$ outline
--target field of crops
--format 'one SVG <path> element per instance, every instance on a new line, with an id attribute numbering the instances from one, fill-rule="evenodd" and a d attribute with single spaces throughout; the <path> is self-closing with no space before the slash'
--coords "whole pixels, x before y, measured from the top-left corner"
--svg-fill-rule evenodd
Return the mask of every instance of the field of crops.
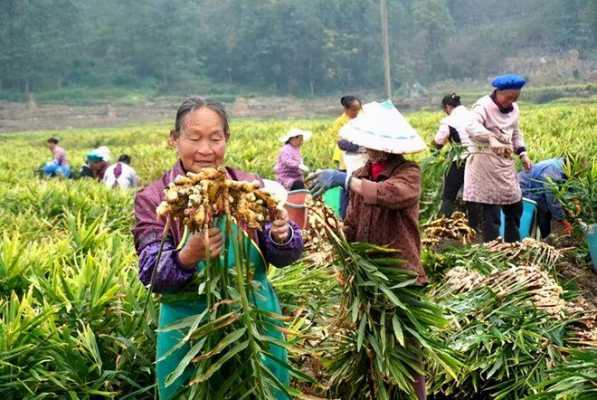
<path id="1" fill-rule="evenodd" d="M 49 135 L 60 137 L 74 167 L 81 165 L 86 151 L 101 144 L 109 147 L 114 155 L 128 153 L 144 184 L 154 180 L 172 165 L 176 155 L 167 145 L 168 123 L 115 129 L 24 133 L 0 135 L 0 391 L 4 398 L 153 399 L 155 333 L 157 314 L 155 299 L 144 309 L 147 292 L 137 277 L 137 261 L 131 238 L 133 193 L 113 191 L 88 180 L 40 180 L 34 170 L 51 155 L 44 144 Z M 569 266 L 585 272 L 584 279 L 594 280 L 579 224 L 574 238 L 558 249 L 533 241 L 517 247 L 492 246 L 429 246 L 422 256 L 433 283 L 425 291 L 446 321 L 429 330 L 430 342 L 446 343 L 455 362 L 448 369 L 441 358 L 427 358 L 428 392 L 438 399 L 597 399 L 597 324 L 594 298 L 583 291 L 583 284 L 562 276 L 561 271 Z M 332 324 L 344 295 L 327 257 L 313 250 L 301 261 L 285 269 L 270 271 L 271 279 L 290 318 L 288 334 L 292 362 L 314 381 L 296 381 L 294 386 L 313 396 L 346 396 L 346 389 L 365 398 L 383 398 L 382 393 L 364 391 L 355 377 L 369 373 L 361 364 L 344 368 L 332 359 L 342 344 Z M 574 208 L 571 193 L 583 203 L 579 216 L 586 223 L 594 223 L 597 204 L 597 105 L 529 106 L 522 111 L 522 127 L 530 154 L 535 161 L 567 153 L 586 162 L 570 166 L 571 189 L 560 193 L 568 208 Z M 314 139 L 304 146 L 305 163 L 313 168 L 329 167 L 335 139 L 326 133 L 332 120 L 233 120 L 231 141 L 227 150 L 228 164 L 269 178 L 280 146 L 276 138 L 292 126 L 314 131 Z M 433 218 L 438 202 L 444 157 L 431 158 L 427 153 L 416 156 L 424 168 L 423 224 Z M 409 120 L 429 141 L 442 115 L 437 113 L 410 114 Z"/>

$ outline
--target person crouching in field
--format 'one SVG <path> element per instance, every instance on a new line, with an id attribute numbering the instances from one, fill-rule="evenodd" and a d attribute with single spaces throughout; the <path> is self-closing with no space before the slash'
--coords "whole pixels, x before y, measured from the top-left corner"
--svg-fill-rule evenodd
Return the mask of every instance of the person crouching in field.
<path id="1" fill-rule="evenodd" d="M 67 159 L 67 155 L 65 150 L 59 145 L 59 139 L 54 137 L 50 137 L 47 141 L 48 148 L 52 153 L 53 159 L 45 164 L 42 169 L 44 176 L 49 177 L 61 176 L 66 178 L 70 177 L 70 167 Z"/>
<path id="2" fill-rule="evenodd" d="M 368 162 L 350 176 L 340 170 L 326 170 L 318 171 L 311 175 L 308 180 L 315 180 L 312 190 L 315 196 L 332 187 L 341 186 L 350 191 L 349 201 L 344 222 L 344 232 L 349 242 L 366 242 L 399 250 L 404 263 L 400 267 L 416 272 L 419 285 L 427 284 L 428 279 L 420 260 L 421 241 L 418 225 L 421 190 L 421 170 L 416 163 L 405 159 L 403 154 L 423 151 L 426 147 L 423 141 L 409 123 L 394 107 L 390 102 L 365 104 L 364 112 L 355 119 L 355 124 L 349 123 L 341 132 L 342 137 L 367 149 Z M 412 384 L 419 399 L 425 399 L 425 376 L 417 376 Z M 378 131 L 374 130 L 379 127 L 378 122 L 383 120 L 388 123 Z"/>
<path id="3" fill-rule="evenodd" d="M 564 159 L 560 158 L 555 158 L 542 161 L 537 163 L 528 171 L 521 171 L 518 175 L 520 186 L 524 197 L 533 200 L 537 203 L 537 218 L 542 239 L 552 234 L 552 222 L 557 222 L 554 230 L 568 235 L 572 235 L 573 227 L 567 219 L 565 211 L 562 205 L 556 197 L 550 184 L 562 184 L 567 178 L 564 172 Z"/>
<path id="4" fill-rule="evenodd" d="M 136 172 L 131 166 L 131 159 L 129 155 L 123 153 L 119 158 L 117 163 L 107 168 L 103 177 L 103 181 L 106 186 L 110 188 L 119 188 L 128 189 L 137 187 L 139 182 Z"/>
<path id="5" fill-rule="evenodd" d="M 304 142 L 311 138 L 311 132 L 298 129 L 292 129 L 279 139 L 284 145 L 278 157 L 275 170 L 277 181 L 281 184 L 289 191 L 297 190 L 305 188 L 304 179 L 304 173 L 310 171 L 304 164 L 300 149 Z"/>

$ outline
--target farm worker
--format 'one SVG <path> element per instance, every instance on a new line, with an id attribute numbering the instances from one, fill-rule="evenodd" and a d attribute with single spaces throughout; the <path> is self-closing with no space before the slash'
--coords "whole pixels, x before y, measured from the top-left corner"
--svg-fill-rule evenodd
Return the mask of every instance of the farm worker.
<path id="1" fill-rule="evenodd" d="M 362 108 L 361 100 L 357 97 L 348 95 L 342 97 L 340 101 L 343 107 L 343 114 L 336 119 L 331 129 L 331 135 L 338 138 L 337 145 L 334 149 L 333 160 L 337 165 L 341 171 L 345 171 L 350 174 L 365 164 L 366 160 L 366 154 L 362 147 L 356 146 L 352 143 L 346 140 L 341 138 L 339 133 L 341 128 L 358 115 Z M 341 193 L 340 210 L 340 214 L 343 219 L 346 212 L 346 208 L 348 203 L 348 192 L 342 189 Z"/>
<path id="2" fill-rule="evenodd" d="M 178 158 L 172 169 L 138 193 L 135 200 L 136 223 L 133 233 L 140 264 L 140 280 L 155 292 L 197 292 L 197 288 L 192 285 L 194 275 L 205 267 L 206 253 L 216 256 L 225 251 L 228 255 L 227 259 L 233 260 L 235 236 L 226 238 L 226 234 L 216 227 L 209 229 L 207 241 L 204 232 L 191 235 L 185 243 L 181 243 L 183 228 L 175 223 L 170 227 L 152 283 L 152 275 L 157 259 L 165 223 L 156 218 L 156 207 L 164 198 L 164 189 L 178 176 L 190 172 L 198 172 L 204 168 L 222 166 L 230 136 L 228 117 L 222 105 L 205 101 L 197 97 L 185 99 L 177 111 L 174 129 L 170 133 Z M 255 267 L 254 279 L 258 284 L 256 305 L 265 312 L 281 313 L 280 305 L 271 284 L 266 278 L 266 270 L 269 263 L 279 267 L 286 266 L 300 258 L 303 248 L 301 233 L 296 225 L 283 216 L 269 224 L 261 231 L 246 232 L 234 224 L 234 228 L 246 233 L 244 243 L 250 250 L 248 255 Z M 184 374 L 170 385 L 166 385 L 166 378 L 177 366 L 189 349 L 185 346 L 168 354 L 184 336 L 180 330 L 157 333 L 156 375 L 160 399 L 174 399 L 189 380 L 193 371 L 192 367 L 187 368 Z M 201 313 L 205 308 L 205 299 L 198 296 L 196 300 L 190 300 L 183 303 L 169 303 L 166 299 L 160 302 L 159 327 L 163 328 L 189 316 Z M 268 358 L 266 364 L 279 381 L 285 384 L 290 382 L 289 371 Z M 257 176 L 227 167 L 229 179 L 240 181 L 262 181 Z M 273 345 L 269 350 L 278 359 L 287 360 L 286 349 Z M 284 340 L 282 333 L 273 328 L 261 333 L 279 340 Z M 277 395 L 278 399 L 286 399 L 284 395 Z"/>
<path id="3" fill-rule="evenodd" d="M 304 173 L 308 172 L 309 168 L 304 164 L 300 149 L 304 142 L 310 140 L 312 133 L 309 131 L 293 128 L 281 137 L 280 141 L 283 145 L 282 149 L 278 156 L 277 162 L 274 169 L 276 174 L 277 180 L 280 183 L 289 191 L 304 189 Z"/>
<path id="4" fill-rule="evenodd" d="M 565 212 L 561 204 L 555 196 L 552 189 L 549 184 L 550 179 L 554 183 L 561 183 L 566 180 L 563 168 L 564 166 L 564 160 L 560 158 L 555 158 L 542 161 L 537 163 L 528 171 L 521 171 L 518 175 L 519 182 L 523 196 L 537 202 L 538 218 L 538 223 L 542 238 L 547 237 L 551 232 L 551 227 L 552 221 L 555 221 L 562 232 L 568 235 L 572 234 L 573 226 L 567 221 Z"/>
<path id="5" fill-rule="evenodd" d="M 117 163 L 108 167 L 104 174 L 103 181 L 106 186 L 110 188 L 116 188 L 120 187 L 125 189 L 134 188 L 138 185 L 139 181 L 135 170 L 130 166 L 131 162 L 130 156 L 126 154 L 122 154 L 119 158 Z"/>
<path id="6" fill-rule="evenodd" d="M 464 183 L 465 163 L 471 143 L 466 132 L 466 128 L 472 119 L 471 113 L 466 107 L 461 104 L 460 97 L 453 92 L 442 99 L 442 107 L 447 116 L 441 120 L 440 125 L 433 142 L 435 148 L 439 150 L 450 141 L 456 153 L 444 179 L 441 210 L 440 208 L 440 214 L 444 216 L 449 216 L 454 212 L 456 198 Z"/>
<path id="7" fill-rule="evenodd" d="M 53 156 L 53 159 L 45 164 L 42 168 L 43 173 L 47 177 L 58 176 L 62 176 L 68 178 L 70 175 L 70 167 L 67 158 L 66 151 L 62 147 L 58 145 L 59 139 L 54 137 L 50 137 L 47 141 L 47 145 Z"/>
<path id="8" fill-rule="evenodd" d="M 338 170 L 320 170 L 309 176 L 307 180 L 314 180 L 313 194 L 318 195 L 328 188 L 336 186 L 343 186 L 350 191 L 350 198 L 344 223 L 344 229 L 347 239 L 352 242 L 366 242 L 398 249 L 405 262 L 404 268 L 414 271 L 417 275 L 417 283 L 426 284 L 428 279 L 420 260 L 421 245 L 418 224 L 421 189 L 421 171 L 417 164 L 404 158 L 403 154 L 419 152 L 425 150 L 425 143 L 404 117 L 398 111 L 390 101 L 381 104 L 376 102 L 365 105 L 362 113 L 341 130 L 342 137 L 367 149 L 368 159 L 367 163 L 351 175 Z M 423 376 L 418 376 L 413 383 L 418 399 L 425 399 L 425 380 Z"/>
<path id="9" fill-rule="evenodd" d="M 466 131 L 474 146 L 466 163 L 463 198 L 467 203 L 470 226 L 482 234 L 482 241 L 487 242 L 495 239 L 499 236 L 500 210 L 505 213 L 505 242 L 515 242 L 520 240 L 519 227 L 522 210 L 522 195 L 512 154 L 518 154 L 525 169 L 530 170 L 532 163 L 526 151 L 522 133 L 519 127 L 519 110 L 516 102 L 526 81 L 518 75 L 510 74 L 496 77 L 491 84 L 496 88 L 493 93 L 478 100 L 472 108 L 473 118 Z"/>
<path id="10" fill-rule="evenodd" d="M 91 151 L 86 155 L 86 163 L 88 167 L 91 174 L 91 177 L 101 182 L 103 180 L 105 173 L 109 166 L 110 155 L 105 146 L 98 148 Z"/>

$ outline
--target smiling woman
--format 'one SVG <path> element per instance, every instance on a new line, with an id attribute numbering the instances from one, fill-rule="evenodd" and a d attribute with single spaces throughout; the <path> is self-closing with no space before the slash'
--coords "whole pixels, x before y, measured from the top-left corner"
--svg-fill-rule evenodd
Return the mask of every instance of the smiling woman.
<path id="1" fill-rule="evenodd" d="M 245 233 L 243 243 L 234 243 L 240 240 L 235 234 L 228 237 L 221 227 L 212 226 L 207 232 L 198 232 L 183 240 L 182 225 L 173 222 L 168 230 L 164 221 L 156 219 L 156 208 L 164 198 L 164 190 L 178 176 L 190 172 L 196 173 L 206 168 L 223 166 L 227 145 L 230 135 L 227 115 L 222 105 L 206 102 L 200 98 L 188 98 L 178 109 L 174 128 L 170 134 L 171 143 L 177 152 L 178 160 L 172 169 L 138 194 L 135 200 L 136 225 L 133 230 L 140 267 L 140 278 L 152 291 L 162 293 L 187 292 L 191 295 L 190 300 L 183 302 L 168 302 L 165 298 L 161 298 L 158 334 L 157 338 L 156 371 L 160 399 L 176 398 L 192 376 L 193 370 L 191 365 L 176 379 L 168 379 L 190 349 L 190 345 L 180 345 L 186 333 L 178 329 L 163 331 L 164 327 L 174 324 L 187 317 L 202 313 L 206 308 L 206 301 L 193 284 L 195 275 L 206 268 L 208 254 L 214 259 L 221 254 L 233 254 L 234 248 L 241 244 L 249 249 L 249 255 L 255 268 L 253 279 L 259 288 L 254 304 L 262 311 L 277 314 L 281 312 L 279 302 L 271 285 L 266 276 L 267 265 L 272 264 L 279 267 L 289 265 L 300 257 L 303 247 L 300 229 L 283 215 L 260 231 L 250 231 L 240 227 Z M 283 385 L 289 385 L 289 371 L 279 363 L 266 358 L 265 365 Z M 230 168 L 226 168 L 228 179 L 243 181 L 262 181 L 257 176 Z M 286 349 L 273 345 L 268 350 L 274 359 L 285 361 L 287 357 Z M 260 333 L 278 342 L 284 340 L 281 332 L 273 328 Z M 210 380 L 210 387 L 219 386 L 230 377 L 215 374 Z M 160 243 L 165 231 L 166 237 L 162 249 Z M 276 393 L 276 398 L 285 399 L 284 395 Z M 224 257 L 231 260 L 235 257 Z"/>

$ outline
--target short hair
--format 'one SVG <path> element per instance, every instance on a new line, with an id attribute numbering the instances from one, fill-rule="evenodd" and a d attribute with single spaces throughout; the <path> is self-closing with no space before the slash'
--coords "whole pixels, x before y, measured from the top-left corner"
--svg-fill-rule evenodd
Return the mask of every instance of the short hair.
<path id="1" fill-rule="evenodd" d="M 205 107 L 215 112 L 220 118 L 222 122 L 226 138 L 228 139 L 230 135 L 230 131 L 228 117 L 224 105 L 220 103 L 209 101 L 197 96 L 193 96 L 184 100 L 177 110 L 174 129 L 170 132 L 172 136 L 177 137 L 180 135 L 183 122 L 187 114 L 194 111 Z"/>
<path id="2" fill-rule="evenodd" d="M 345 109 L 347 109 L 356 101 L 358 101 L 360 105 L 361 104 L 361 100 L 358 97 L 350 95 L 346 95 L 348 96 L 343 96 L 340 100 L 341 103 Z"/>
<path id="3" fill-rule="evenodd" d="M 130 164 L 131 162 L 131 158 L 130 156 L 126 154 L 119 155 L 118 162 L 122 162 L 126 164 Z"/>
<path id="4" fill-rule="evenodd" d="M 51 137 L 47 139 L 47 143 L 59 144 L 57 143 L 59 143 L 59 139 L 55 137 Z"/>

